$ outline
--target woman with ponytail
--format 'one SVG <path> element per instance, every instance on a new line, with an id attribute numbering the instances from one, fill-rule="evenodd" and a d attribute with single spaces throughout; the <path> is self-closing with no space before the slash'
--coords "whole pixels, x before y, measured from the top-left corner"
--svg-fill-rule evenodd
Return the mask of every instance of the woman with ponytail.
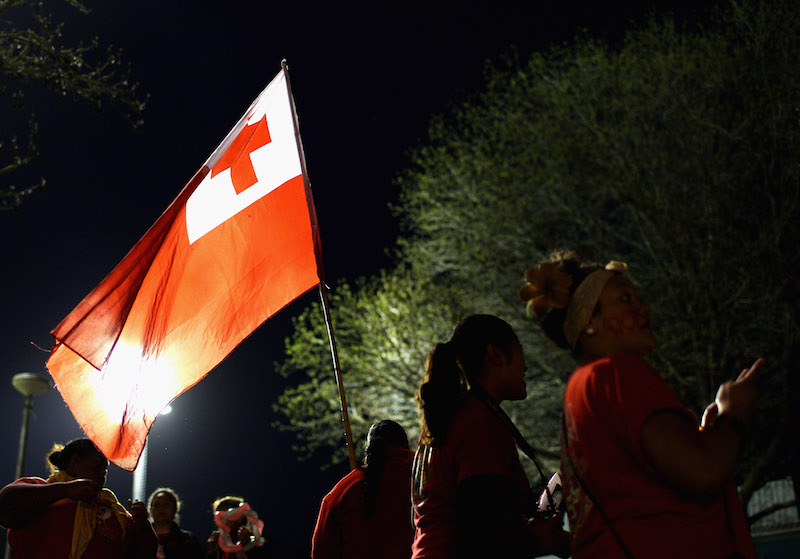
<path id="1" fill-rule="evenodd" d="M 73 440 L 65 446 L 55 445 L 47 457 L 51 473 L 47 480 L 36 477 L 23 477 L 0 490 L 0 523 L 8 529 L 8 539 L 14 557 L 30 559 L 156 559 L 157 539 L 148 518 L 144 503 L 137 501 L 131 507 L 132 515 L 118 502 L 114 493 L 104 487 L 109 462 L 88 438 Z"/>
<path id="2" fill-rule="evenodd" d="M 351 471 L 323 498 L 312 542 L 312 559 L 406 559 L 410 557 L 413 532 L 410 515 L 410 473 L 412 453 L 409 449 L 407 435 L 399 424 L 390 420 L 381 420 L 371 426 L 367 436 L 364 465 Z"/>
<path id="3" fill-rule="evenodd" d="M 562 446 L 562 482 L 572 536 L 572 555 L 577 559 L 589 557 L 667 559 L 694 557 L 709 559 L 756 558 L 747 522 L 732 480 L 732 472 L 757 395 L 756 381 L 761 360 L 742 372 L 737 380 L 720 385 L 715 401 L 708 406 L 701 422 L 680 402 L 672 390 L 643 357 L 656 347 L 647 305 L 639 300 L 621 262 L 611 262 L 606 266 L 584 261 L 572 252 L 557 252 L 548 260 L 526 272 L 526 283 L 520 294 L 548 337 L 575 357 L 578 366 L 569 379 L 565 395 Z"/>
<path id="4" fill-rule="evenodd" d="M 527 558 L 550 553 L 568 556 L 568 538 L 561 528 L 561 515 L 546 521 L 530 521 L 535 503 L 509 427 L 510 422 L 498 405 L 505 400 L 523 400 L 526 396 L 525 373 L 527 369 L 519 340 L 511 327 L 503 320 L 491 315 L 472 315 L 459 324 L 448 342 L 436 344 L 428 359 L 426 375 L 417 393 L 421 419 L 421 436 L 413 466 L 413 496 L 416 531 L 413 549 L 413 559 L 488 558 Z"/>

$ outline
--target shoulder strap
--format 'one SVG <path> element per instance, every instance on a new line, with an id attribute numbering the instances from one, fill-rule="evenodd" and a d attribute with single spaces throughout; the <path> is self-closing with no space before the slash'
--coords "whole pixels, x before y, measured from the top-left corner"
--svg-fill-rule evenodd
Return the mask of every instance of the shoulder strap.
<path id="1" fill-rule="evenodd" d="M 540 476 L 543 487 L 549 492 L 548 487 L 548 481 L 544 474 L 541 466 L 534 454 L 534 449 L 527 441 L 504 411 L 489 395 L 482 387 L 476 383 L 471 386 L 470 391 L 481 402 L 502 422 L 515 441 L 517 445 L 534 463 Z"/>

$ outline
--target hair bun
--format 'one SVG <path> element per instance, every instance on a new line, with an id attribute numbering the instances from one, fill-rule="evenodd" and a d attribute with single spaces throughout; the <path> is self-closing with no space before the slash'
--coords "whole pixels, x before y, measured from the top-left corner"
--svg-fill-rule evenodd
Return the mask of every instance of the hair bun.
<path id="1" fill-rule="evenodd" d="M 532 312 L 541 317 L 554 308 L 562 309 L 567 307 L 570 299 L 570 293 L 569 289 L 572 284 L 572 277 L 559 269 L 557 262 L 545 262 L 538 266 L 530 268 L 525 273 L 526 284 L 520 289 L 520 298 L 527 303 L 528 312 Z"/>

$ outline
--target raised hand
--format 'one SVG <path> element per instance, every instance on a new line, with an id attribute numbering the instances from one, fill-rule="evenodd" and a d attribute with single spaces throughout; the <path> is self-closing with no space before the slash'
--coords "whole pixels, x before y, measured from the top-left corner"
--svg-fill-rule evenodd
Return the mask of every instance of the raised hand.
<path id="1" fill-rule="evenodd" d="M 707 406 L 704 411 L 701 422 L 701 429 L 705 429 L 714 423 L 719 414 L 719 410 L 717 406 L 716 402 L 713 402 Z"/>
<path id="2" fill-rule="evenodd" d="M 714 403 L 717 409 L 718 415 L 724 414 L 733 418 L 736 418 L 748 423 L 751 418 L 759 392 L 757 382 L 761 374 L 763 359 L 759 358 L 749 369 L 744 369 L 735 381 L 729 381 L 722 384 L 719 388 Z M 706 413 L 710 412 L 707 407 Z"/>
<path id="3" fill-rule="evenodd" d="M 141 559 L 148 558 L 154 558 L 158 547 L 158 541 L 154 530 L 149 520 L 146 505 L 140 501 L 132 502 L 129 498 L 128 505 L 131 512 L 133 528 L 134 539 L 136 543 L 137 557 Z"/>
<path id="4" fill-rule="evenodd" d="M 145 505 L 143 502 L 136 500 L 138 501 L 132 502 L 129 498 L 128 502 L 134 526 L 141 526 L 143 522 L 149 522 L 147 510 Z"/>

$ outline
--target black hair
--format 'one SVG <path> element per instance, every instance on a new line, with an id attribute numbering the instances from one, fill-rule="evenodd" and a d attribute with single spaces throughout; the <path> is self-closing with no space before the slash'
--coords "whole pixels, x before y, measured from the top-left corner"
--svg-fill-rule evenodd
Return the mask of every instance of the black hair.
<path id="1" fill-rule="evenodd" d="M 175 510 L 175 514 L 173 520 L 178 524 L 180 518 L 179 513 L 182 503 L 177 494 L 173 489 L 166 487 L 159 487 L 152 492 L 148 498 L 147 503 L 147 508 L 148 512 L 151 510 L 152 502 L 155 497 L 160 494 L 163 494 L 170 498 L 173 503 Z"/>
<path id="2" fill-rule="evenodd" d="M 364 516 L 371 517 L 375 514 L 377 496 L 379 484 L 385 462 L 387 447 L 392 446 L 397 446 L 407 449 L 409 448 L 408 440 L 405 430 L 397 423 L 391 420 L 381 420 L 371 425 L 367 438 L 367 444 L 365 450 L 365 475 L 361 503 Z"/>
<path id="3" fill-rule="evenodd" d="M 475 381 L 484 363 L 483 359 L 490 344 L 494 345 L 506 352 L 510 350 L 511 344 L 517 337 L 512 328 L 507 322 L 493 315 L 480 314 L 467 317 L 459 323 L 448 342 L 437 344 L 428 357 L 425 376 L 416 396 L 420 414 L 423 443 L 441 446 L 448 428 L 450 419 L 460 405 L 470 384 Z"/>
<path id="4" fill-rule="evenodd" d="M 71 441 L 64 445 L 58 444 L 54 444 L 47 456 L 47 460 L 50 466 L 51 471 L 59 470 L 66 471 L 67 466 L 72 456 L 76 455 L 83 457 L 93 454 L 98 454 L 102 455 L 102 453 L 89 438 L 79 438 Z"/>

